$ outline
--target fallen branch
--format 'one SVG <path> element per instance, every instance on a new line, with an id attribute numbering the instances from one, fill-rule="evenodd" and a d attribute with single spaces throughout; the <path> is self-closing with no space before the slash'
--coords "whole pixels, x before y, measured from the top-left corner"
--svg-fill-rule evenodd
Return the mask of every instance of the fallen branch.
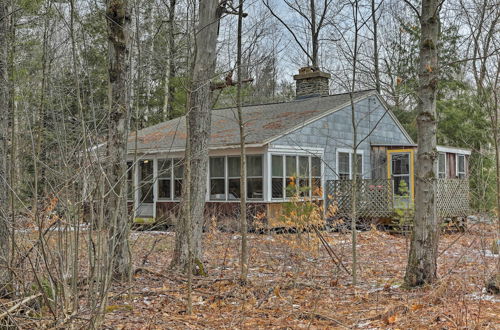
<path id="1" fill-rule="evenodd" d="M 346 271 L 348 275 L 352 275 L 351 274 L 350 272 L 342 262 L 341 258 L 336 255 L 336 254 L 316 226 L 312 226 L 316 234 L 319 238 L 322 244 L 331 258 L 334 263 L 337 267 L 341 267 Z M 336 259 L 337 257 L 338 261 Z"/>
<path id="2" fill-rule="evenodd" d="M 39 293 L 25 298 L 15 305 L 10 308 L 6 311 L 4 313 L 0 314 L 0 320 L 4 318 L 9 315 L 17 309 L 27 303 L 41 296 L 42 294 L 43 293 Z"/>

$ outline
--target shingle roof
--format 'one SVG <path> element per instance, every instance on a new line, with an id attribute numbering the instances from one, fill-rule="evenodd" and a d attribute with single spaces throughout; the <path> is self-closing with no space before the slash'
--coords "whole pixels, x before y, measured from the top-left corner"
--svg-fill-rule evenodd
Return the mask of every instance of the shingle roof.
<path id="1" fill-rule="evenodd" d="M 250 145 L 262 145 L 267 143 L 275 137 L 279 137 L 325 114 L 339 109 L 349 104 L 350 100 L 349 93 L 303 99 L 282 103 L 276 103 L 246 106 L 242 108 L 246 132 L 246 143 Z M 142 152 L 180 150 L 185 148 L 186 138 L 185 115 L 138 131 L 137 144 L 137 151 Z M 209 148 L 237 146 L 240 142 L 239 131 L 236 108 L 212 109 L 212 121 Z M 373 90 L 368 90 L 353 93 L 355 101 L 362 99 L 373 93 Z M 133 152 L 135 148 L 135 132 L 129 136 L 128 145 L 129 152 Z"/>

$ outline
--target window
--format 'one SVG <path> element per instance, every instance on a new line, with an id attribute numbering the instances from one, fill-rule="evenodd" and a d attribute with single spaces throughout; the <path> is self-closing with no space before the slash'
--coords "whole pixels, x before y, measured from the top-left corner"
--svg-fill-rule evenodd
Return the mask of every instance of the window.
<path id="1" fill-rule="evenodd" d="M 159 159 L 157 165 L 158 199 L 165 200 L 180 199 L 182 192 L 183 166 L 181 159 Z"/>
<path id="2" fill-rule="evenodd" d="M 225 191 L 225 157 L 210 157 L 210 200 L 226 200 Z"/>
<path id="3" fill-rule="evenodd" d="M 140 163 L 140 187 L 139 191 L 140 191 L 139 201 L 142 203 L 153 203 L 153 160 L 141 160 Z"/>
<path id="4" fill-rule="evenodd" d="M 263 199 L 263 159 L 262 155 L 248 155 L 247 158 L 247 165 L 246 163 L 247 171 L 247 199 Z"/>
<path id="5" fill-rule="evenodd" d="M 284 156 L 272 155 L 272 198 L 283 198 L 284 194 L 284 170 L 283 172 Z"/>
<path id="6" fill-rule="evenodd" d="M 133 162 L 127 162 L 127 199 L 130 200 L 134 200 L 134 179 L 133 181 L 134 175 L 134 169 Z"/>
<path id="7" fill-rule="evenodd" d="M 171 199 L 172 193 L 172 159 L 166 159 L 164 160 L 158 160 L 158 199 Z"/>
<path id="8" fill-rule="evenodd" d="M 240 192 L 241 187 L 240 183 L 241 169 L 240 157 L 236 156 L 222 157 L 210 157 L 210 200 L 239 200 L 241 195 Z M 247 198 L 259 200 L 263 198 L 263 159 L 262 155 L 248 155 L 246 163 L 247 173 L 246 182 Z"/>
<path id="9" fill-rule="evenodd" d="M 354 160 L 354 155 L 352 151 L 339 151 L 337 154 L 337 174 L 339 180 L 348 180 L 352 179 Z M 357 165 L 357 169 L 356 174 L 358 179 L 363 179 L 363 156 L 362 151 L 357 151 L 356 156 Z"/>
<path id="10" fill-rule="evenodd" d="M 174 199 L 178 199 L 181 197 L 182 193 L 183 168 L 183 166 L 182 159 L 174 159 L 172 160 L 173 164 L 173 168 L 174 188 Z"/>
<path id="11" fill-rule="evenodd" d="M 346 180 L 350 179 L 351 175 L 350 170 L 350 153 L 343 152 L 339 152 L 338 155 L 338 176 L 340 180 Z"/>
<path id="12" fill-rule="evenodd" d="M 446 176 L 446 154 L 444 153 L 439 153 L 438 158 L 438 178 L 445 178 Z"/>
<path id="13" fill-rule="evenodd" d="M 466 177 L 465 166 L 465 155 L 462 155 L 458 154 L 457 157 L 457 174 L 458 178 L 464 178 Z"/>
<path id="14" fill-rule="evenodd" d="M 281 199 L 285 197 L 291 197 L 298 193 L 301 197 L 322 196 L 321 183 L 321 160 L 319 157 L 304 155 L 272 155 L 271 160 L 271 195 L 273 199 Z"/>

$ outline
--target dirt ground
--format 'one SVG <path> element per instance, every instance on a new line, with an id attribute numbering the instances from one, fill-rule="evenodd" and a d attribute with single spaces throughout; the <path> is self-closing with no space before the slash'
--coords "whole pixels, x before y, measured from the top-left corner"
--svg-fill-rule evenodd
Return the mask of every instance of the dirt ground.
<path id="1" fill-rule="evenodd" d="M 168 270 L 173 248 L 174 234 L 170 232 L 157 232 L 137 231 L 132 234 L 133 252 L 138 270 L 131 283 L 113 287 L 105 319 L 105 327 L 111 329 L 176 329 L 197 328 L 212 329 L 225 328 L 258 329 L 262 328 L 285 329 L 309 328 L 314 329 L 338 329 L 349 328 L 372 329 L 458 329 L 500 329 L 500 297 L 486 294 L 484 282 L 494 271 L 499 258 L 489 250 L 496 231 L 492 225 L 474 224 L 464 233 L 448 233 L 441 236 L 439 262 L 439 281 L 435 286 L 409 290 L 402 285 L 409 242 L 407 237 L 374 230 L 358 233 L 359 283 L 355 288 L 351 284 L 351 276 L 344 270 L 334 264 L 314 233 L 255 235 L 249 235 L 250 257 L 249 283 L 245 286 L 238 284 L 240 235 L 215 232 L 204 235 L 206 277 L 194 277 L 193 315 L 186 315 L 185 308 L 187 282 L 183 276 Z M 351 268 L 350 233 L 324 233 L 329 243 L 349 272 Z"/>

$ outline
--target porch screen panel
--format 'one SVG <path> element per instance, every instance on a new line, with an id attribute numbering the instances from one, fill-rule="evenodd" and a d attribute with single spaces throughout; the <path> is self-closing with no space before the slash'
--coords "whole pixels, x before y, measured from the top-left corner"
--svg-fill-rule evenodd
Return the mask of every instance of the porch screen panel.
<path id="1" fill-rule="evenodd" d="M 309 196 L 310 194 L 310 190 L 311 184 L 309 181 L 310 176 L 309 173 L 309 157 L 307 156 L 299 156 L 299 165 L 298 182 L 298 186 L 300 194 L 300 196 Z"/>
<path id="2" fill-rule="evenodd" d="M 133 183 L 134 171 L 133 162 L 127 162 L 127 199 L 129 200 L 133 200 L 134 198 L 134 181 Z"/>
<path id="3" fill-rule="evenodd" d="M 321 158 L 317 157 L 311 157 L 311 186 L 312 196 L 321 196 L 322 194 L 321 187 L 322 189 L 321 182 Z"/>
<path id="4" fill-rule="evenodd" d="M 284 187 L 284 181 L 283 160 L 283 156 L 277 155 L 273 155 L 271 161 L 272 165 L 272 198 L 283 198 L 284 194 L 283 195 Z"/>
<path id="5" fill-rule="evenodd" d="M 183 166 L 182 159 L 173 159 L 172 162 L 173 167 L 174 187 L 174 198 L 177 199 L 181 197 L 182 193 L 183 168 Z"/>
<path id="6" fill-rule="evenodd" d="M 262 155 L 247 155 L 247 161 L 246 165 L 247 169 L 247 199 L 263 199 L 263 159 Z"/>
<path id="7" fill-rule="evenodd" d="M 172 181 L 172 159 L 159 159 L 158 162 L 158 199 L 171 199 L 172 195 L 172 189 L 171 185 Z"/>
<path id="8" fill-rule="evenodd" d="M 228 167 L 228 200 L 234 200 L 239 199 L 241 195 L 240 192 L 241 188 L 240 181 L 240 165 L 241 167 L 240 157 L 227 157 Z"/>
<path id="9" fill-rule="evenodd" d="M 291 197 L 295 194 L 296 190 L 296 186 L 297 166 L 297 157 L 295 156 L 286 156 L 286 166 L 285 164 L 286 170 L 286 197 Z"/>
<path id="10" fill-rule="evenodd" d="M 225 194 L 225 157 L 210 157 L 210 199 L 215 200 L 225 200 L 226 195 Z"/>
<path id="11" fill-rule="evenodd" d="M 140 162 L 140 202 L 145 203 L 153 203 L 153 160 L 144 160 Z"/>

